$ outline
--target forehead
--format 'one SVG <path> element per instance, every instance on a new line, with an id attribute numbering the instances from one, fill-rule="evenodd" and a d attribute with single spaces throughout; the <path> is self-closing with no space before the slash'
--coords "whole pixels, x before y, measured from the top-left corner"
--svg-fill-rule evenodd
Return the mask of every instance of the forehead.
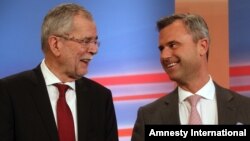
<path id="1" fill-rule="evenodd" d="M 96 25 L 94 21 L 86 18 L 80 15 L 75 15 L 72 24 L 73 29 L 72 27 L 72 32 L 79 35 L 92 36 L 96 36 L 97 32 Z"/>
<path id="2" fill-rule="evenodd" d="M 174 40 L 178 38 L 183 35 L 188 34 L 188 33 L 183 22 L 181 20 L 177 20 L 175 21 L 171 24 L 163 28 L 159 33 L 159 40 L 166 40 L 166 39 L 170 40 Z"/>
<path id="3" fill-rule="evenodd" d="M 171 34 L 178 32 L 182 32 L 186 33 L 187 31 L 184 23 L 180 20 L 177 20 L 175 21 L 169 25 L 165 27 L 159 32 L 160 34 L 164 33 L 165 34 L 170 33 L 168 34 L 172 33 Z"/>

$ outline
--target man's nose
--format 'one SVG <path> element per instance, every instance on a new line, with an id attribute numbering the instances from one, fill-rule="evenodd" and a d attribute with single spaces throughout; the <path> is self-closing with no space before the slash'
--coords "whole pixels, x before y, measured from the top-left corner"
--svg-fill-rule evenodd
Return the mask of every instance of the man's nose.
<path id="1" fill-rule="evenodd" d="M 99 47 L 99 43 L 92 42 L 89 47 L 88 50 L 88 52 L 92 54 L 93 55 L 97 54 Z"/>
<path id="2" fill-rule="evenodd" d="M 171 49 L 168 47 L 164 47 L 161 52 L 161 57 L 166 58 L 173 56 L 172 55 L 172 51 L 173 53 L 172 49 Z"/>

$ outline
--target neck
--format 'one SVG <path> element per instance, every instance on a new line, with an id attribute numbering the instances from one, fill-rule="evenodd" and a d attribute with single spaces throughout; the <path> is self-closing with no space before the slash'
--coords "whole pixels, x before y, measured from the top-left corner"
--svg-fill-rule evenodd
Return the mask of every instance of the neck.
<path id="1" fill-rule="evenodd" d="M 76 80 L 72 78 L 67 76 L 64 72 L 63 74 L 63 70 L 56 62 L 52 61 L 48 61 L 51 60 L 47 58 L 47 60 L 45 57 L 45 63 L 48 68 L 60 81 L 64 83 L 69 82 L 75 81 Z"/>
<path id="2" fill-rule="evenodd" d="M 197 76 L 197 77 L 192 79 L 185 82 L 177 82 L 178 86 L 179 86 L 183 89 L 188 91 L 192 93 L 196 93 L 199 90 L 208 82 L 210 77 L 209 76 L 207 73 L 206 75 L 202 76 Z"/>

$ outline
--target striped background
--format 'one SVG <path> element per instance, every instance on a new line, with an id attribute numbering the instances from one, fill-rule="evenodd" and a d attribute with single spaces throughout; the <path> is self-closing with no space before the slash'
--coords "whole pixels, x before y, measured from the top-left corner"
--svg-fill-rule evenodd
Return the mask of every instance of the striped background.
<path id="1" fill-rule="evenodd" d="M 166 94 L 174 89 L 175 85 L 174 83 L 170 81 L 166 74 L 163 72 L 161 73 L 143 74 L 124 76 L 116 76 L 93 78 L 93 79 L 111 89 L 113 93 L 113 97 L 115 105 L 118 118 L 119 126 L 119 135 L 122 140 L 129 140 L 132 132 L 132 129 L 138 107 L 147 103 L 151 102 L 160 97 Z M 243 95 L 250 96 L 250 65 L 248 66 L 244 66 L 230 67 L 230 89 L 238 92 Z"/>

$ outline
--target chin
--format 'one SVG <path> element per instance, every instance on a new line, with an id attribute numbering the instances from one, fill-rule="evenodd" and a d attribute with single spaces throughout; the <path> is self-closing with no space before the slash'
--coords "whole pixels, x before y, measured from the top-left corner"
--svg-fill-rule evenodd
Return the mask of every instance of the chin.
<path id="1" fill-rule="evenodd" d="M 178 80 L 174 77 L 169 76 L 169 79 L 173 81 L 174 81 Z"/>
<path id="2" fill-rule="evenodd" d="M 175 75 L 171 74 L 168 74 L 168 75 L 170 79 L 170 80 L 174 81 L 178 81 L 179 79 L 179 77 Z"/>
<path id="3" fill-rule="evenodd" d="M 78 74 L 81 76 L 83 76 L 87 74 L 88 72 L 88 70 L 83 70 Z"/>

